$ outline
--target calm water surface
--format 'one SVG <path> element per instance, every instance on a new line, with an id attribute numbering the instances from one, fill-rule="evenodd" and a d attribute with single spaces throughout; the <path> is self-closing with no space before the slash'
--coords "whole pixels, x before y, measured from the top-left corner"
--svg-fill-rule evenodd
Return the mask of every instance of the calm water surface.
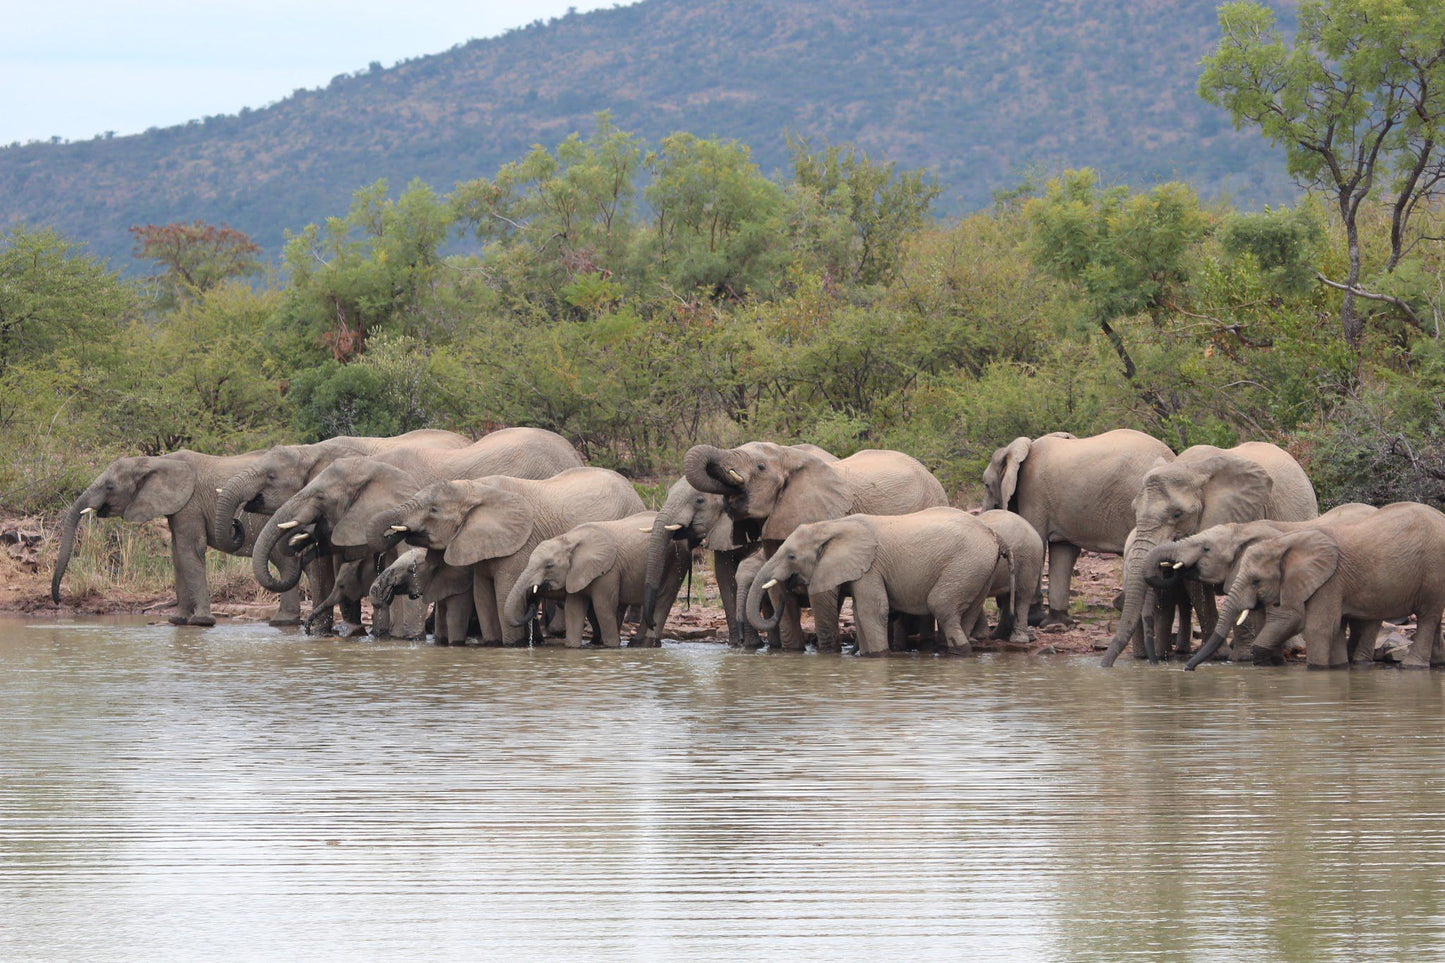
<path id="1" fill-rule="evenodd" d="M 1383 960 L 1445 957 L 1445 673 L 1211 667 L 1196 673 L 1130 663 L 1104 673 L 1088 658 L 878 659 L 735 653 L 703 644 L 642 651 L 487 650 L 312 639 L 262 625 L 183 629 L 124 621 L 0 623 L 0 958 L 103 959 L 309 957 L 741 960 L 748 959 Z"/>

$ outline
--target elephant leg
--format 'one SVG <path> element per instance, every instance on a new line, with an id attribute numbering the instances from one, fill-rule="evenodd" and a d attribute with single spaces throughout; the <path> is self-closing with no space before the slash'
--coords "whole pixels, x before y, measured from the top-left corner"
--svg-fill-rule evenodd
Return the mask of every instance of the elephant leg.
<path id="1" fill-rule="evenodd" d="M 594 637 L 594 642 L 608 648 L 619 648 L 621 644 L 620 625 L 618 615 L 619 607 L 615 592 L 603 594 L 599 597 L 593 597 L 592 602 Z"/>
<path id="2" fill-rule="evenodd" d="M 854 618 L 858 636 L 859 654 L 865 656 L 885 655 L 889 651 L 888 624 L 889 607 L 886 589 L 879 578 L 876 585 L 859 582 L 853 583 Z"/>
<path id="3" fill-rule="evenodd" d="M 1077 546 L 1066 542 L 1052 542 L 1048 547 L 1049 563 L 1049 586 L 1048 599 L 1049 611 L 1041 624 L 1045 626 L 1060 624 L 1066 626 L 1072 625 L 1073 621 L 1068 614 L 1071 578 L 1080 551 Z"/>
<path id="4" fill-rule="evenodd" d="M 1216 599 L 1212 588 L 1207 584 L 1192 580 L 1186 580 L 1184 586 L 1188 596 L 1188 602 L 1195 614 L 1201 638 L 1208 639 L 1214 632 L 1218 619 L 1218 611 Z M 1243 652 L 1248 653 L 1250 647 L 1246 645 Z"/>
<path id="5" fill-rule="evenodd" d="M 546 600 L 543 604 L 543 612 L 544 632 L 545 636 L 560 638 L 564 637 L 566 632 L 566 626 L 564 609 L 561 604 Z"/>
<path id="6" fill-rule="evenodd" d="M 1437 663 L 1433 661 L 1440 646 L 1439 634 L 1441 625 L 1442 611 L 1437 607 L 1415 612 L 1417 619 L 1417 628 L 1403 665 L 1410 668 L 1427 668 Z"/>
<path id="7" fill-rule="evenodd" d="M 1339 606 L 1333 598 L 1320 598 L 1320 592 L 1306 605 L 1304 635 L 1306 642 L 1307 666 L 1311 669 L 1328 669 L 1348 666 L 1344 623 L 1340 616 Z"/>
<path id="8" fill-rule="evenodd" d="M 780 588 L 771 589 L 780 595 L 783 609 L 782 619 L 779 625 L 779 631 L 781 646 L 784 650 L 801 651 L 806 648 L 806 639 L 801 626 L 801 605 L 794 595 Z M 775 600 L 775 605 L 779 603 Z"/>
<path id="9" fill-rule="evenodd" d="M 738 638 L 740 614 L 737 610 L 737 579 L 738 559 L 732 552 L 713 552 L 714 572 L 721 598 L 729 640 Z M 654 623 L 659 631 L 664 622 L 654 616 Z"/>
<path id="10" fill-rule="evenodd" d="M 892 613 L 887 620 L 888 628 L 888 650 L 895 652 L 905 652 L 909 650 L 909 634 L 908 627 L 909 617 L 901 613 Z M 856 601 L 855 603 L 855 623 L 856 619 Z"/>
<path id="11" fill-rule="evenodd" d="M 176 624 L 207 626 L 216 624 L 210 610 L 211 601 L 205 565 L 206 543 L 203 532 L 198 536 L 191 530 L 191 526 L 178 524 L 176 519 L 172 518 L 172 554 L 176 575 L 177 611 L 170 621 Z"/>
<path id="12" fill-rule="evenodd" d="M 300 592 L 299 585 L 280 594 L 278 601 L 278 608 L 276 613 L 267 623 L 273 626 L 288 626 L 300 624 L 301 617 L 300 602 Z M 309 565 L 306 574 L 308 585 L 313 584 L 314 577 L 311 573 Z"/>
<path id="13" fill-rule="evenodd" d="M 584 631 L 587 620 L 589 608 L 589 601 L 585 596 L 568 594 L 563 607 L 566 626 L 565 645 L 570 648 L 580 648 L 584 643 Z"/>
<path id="14" fill-rule="evenodd" d="M 312 630 L 318 634 L 327 635 L 331 634 L 335 617 L 334 611 L 336 580 L 341 562 L 340 556 L 328 553 L 317 556 L 310 568 L 315 570 L 315 578 L 308 578 L 308 584 L 311 590 L 311 610 L 308 617 Z"/>
<path id="15" fill-rule="evenodd" d="M 504 638 L 499 615 L 500 609 L 496 601 L 496 587 L 494 578 L 474 569 L 473 584 L 473 595 L 474 605 L 481 630 L 482 645 L 494 646 L 503 644 Z"/>
<path id="16" fill-rule="evenodd" d="M 494 577 L 492 581 L 493 591 L 493 603 L 498 614 L 498 621 L 503 645 L 510 646 L 530 645 L 530 625 L 514 626 L 500 616 L 505 610 L 507 598 L 519 572 L 514 572 L 510 578 Z"/>
<path id="17" fill-rule="evenodd" d="M 1178 620 L 1173 642 L 1173 651 L 1182 657 L 1186 657 L 1191 653 L 1192 645 L 1192 634 L 1191 615 L 1193 608 L 1188 599 L 1182 598 L 1176 601 L 1177 607 L 1176 611 Z M 1167 647 L 1161 651 L 1168 652 Z"/>
<path id="18" fill-rule="evenodd" d="M 839 598 L 837 591 L 829 591 L 812 596 L 812 608 L 818 651 L 840 651 Z"/>
<path id="19" fill-rule="evenodd" d="M 1353 620 L 1349 621 L 1350 635 L 1347 654 L 1352 662 L 1370 664 L 1374 662 L 1374 654 L 1381 623 L 1376 620 Z"/>
<path id="20" fill-rule="evenodd" d="M 945 608 L 941 609 L 935 608 L 932 616 L 937 620 L 946 641 L 947 650 L 950 654 L 967 655 L 972 654 L 971 636 L 964 630 L 963 621 L 956 609 Z"/>
<path id="21" fill-rule="evenodd" d="M 438 632 L 444 631 L 448 643 L 452 645 L 462 645 L 466 643 L 473 608 L 470 591 L 439 600 L 438 605 L 445 604 L 445 610 L 438 613 Z"/>

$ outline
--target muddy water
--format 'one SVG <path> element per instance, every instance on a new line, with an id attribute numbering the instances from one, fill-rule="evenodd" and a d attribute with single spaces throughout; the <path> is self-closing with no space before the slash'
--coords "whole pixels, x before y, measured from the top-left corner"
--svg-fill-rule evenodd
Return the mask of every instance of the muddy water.
<path id="1" fill-rule="evenodd" d="M 120 622 L 0 624 L 0 958 L 135 959 L 335 956 L 524 959 L 1424 959 L 1445 948 L 1445 674 L 1219 667 L 1193 674 L 1132 664 L 1104 673 L 1087 658 L 866 659 L 733 653 L 701 644 L 650 651 L 509 651 L 312 640 L 259 625 L 188 629 Z"/>

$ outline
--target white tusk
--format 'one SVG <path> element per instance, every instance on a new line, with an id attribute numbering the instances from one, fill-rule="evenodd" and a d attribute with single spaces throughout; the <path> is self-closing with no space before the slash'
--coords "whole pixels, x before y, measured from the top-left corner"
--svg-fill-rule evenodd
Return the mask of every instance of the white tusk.
<path id="1" fill-rule="evenodd" d="M 731 479 L 737 484 L 742 485 L 745 481 L 743 477 L 734 469 L 729 468 L 728 473 Z"/>
<path id="2" fill-rule="evenodd" d="M 1236 621 L 1236 626 L 1242 625 L 1248 617 L 1251 611 L 1245 608 L 1240 614 Z"/>
<path id="3" fill-rule="evenodd" d="M 539 593 L 541 587 L 539 584 L 532 587 L 532 593 L 535 594 Z"/>
<path id="4" fill-rule="evenodd" d="M 86 507 L 81 510 L 80 515 L 84 515 L 92 513 L 96 511 L 93 507 Z"/>
<path id="5" fill-rule="evenodd" d="M 292 520 L 277 524 L 277 528 L 283 530 L 289 530 L 298 527 L 301 523 L 295 520 Z"/>
<path id="6" fill-rule="evenodd" d="M 224 493 L 224 489 L 222 488 L 216 488 L 215 490 L 217 494 L 222 494 Z"/>
<path id="7" fill-rule="evenodd" d="M 646 533 L 651 533 L 653 528 L 649 526 L 647 527 L 642 527 L 638 529 L 639 532 Z"/>
<path id="8" fill-rule="evenodd" d="M 675 523 L 664 526 L 665 530 L 670 532 L 679 530 L 685 527 L 679 523 Z"/>
<path id="9" fill-rule="evenodd" d="M 1173 569 L 1177 570 L 1183 567 L 1186 564 L 1181 561 L 1179 562 L 1175 562 L 1172 567 Z"/>
<path id="10" fill-rule="evenodd" d="M 1158 565 L 1162 568 L 1169 568 L 1171 564 L 1167 561 L 1161 561 Z"/>
<path id="11" fill-rule="evenodd" d="M 289 545 L 296 545 L 310 538 L 310 533 L 306 532 L 301 532 L 294 536 L 289 541 Z"/>
<path id="12" fill-rule="evenodd" d="M 777 585 L 779 581 L 775 578 L 770 580 L 761 586 L 761 590 L 768 590 Z"/>
<path id="13" fill-rule="evenodd" d="M 403 533 L 409 531 L 409 527 L 404 525 L 394 525 L 389 528 L 390 533 Z"/>

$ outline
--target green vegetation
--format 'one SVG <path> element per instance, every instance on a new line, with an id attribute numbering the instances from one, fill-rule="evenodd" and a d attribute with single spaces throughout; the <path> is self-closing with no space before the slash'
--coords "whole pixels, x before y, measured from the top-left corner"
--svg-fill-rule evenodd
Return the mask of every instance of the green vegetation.
<path id="1" fill-rule="evenodd" d="M 283 278 L 256 280 L 247 239 L 189 224 L 146 228 L 137 253 L 163 268 L 150 282 L 126 282 L 54 232 L 14 229 L 0 240 L 0 434 L 12 455 L 0 465 L 0 497 L 8 513 L 55 512 L 114 455 L 189 446 L 225 452 L 340 433 L 392 433 L 430 425 L 480 434 L 502 424 L 546 426 L 574 440 L 589 460 L 658 485 L 676 475 L 682 451 L 700 439 L 727 445 L 751 438 L 814 441 L 843 456 L 864 447 L 897 447 L 921 457 L 960 499 L 972 497 L 990 451 L 1017 436 L 1139 427 L 1178 447 L 1264 438 L 1285 445 L 1307 465 L 1325 502 L 1441 497 L 1445 470 L 1445 355 L 1437 334 L 1445 265 L 1437 242 L 1398 245 L 1398 191 L 1362 199 L 1352 229 L 1327 198 L 1307 198 L 1294 208 L 1240 213 L 1174 181 L 1132 191 L 1084 169 L 1001 194 L 991 210 L 945 224 L 929 219 L 940 188 L 928 174 L 873 160 L 861 149 L 793 140 L 787 174 L 766 176 L 742 142 L 676 133 L 653 145 L 601 114 L 589 136 L 572 135 L 443 194 L 418 181 L 394 196 L 383 181 L 356 192 L 349 209 L 288 239 Z M 1357 256 L 1364 278 L 1389 273 L 1408 296 L 1357 301 L 1354 330 L 1339 328 L 1340 290 L 1316 279 L 1345 276 Z M 1441 237 L 1445 211 L 1417 192 L 1408 219 L 1415 237 Z"/>

